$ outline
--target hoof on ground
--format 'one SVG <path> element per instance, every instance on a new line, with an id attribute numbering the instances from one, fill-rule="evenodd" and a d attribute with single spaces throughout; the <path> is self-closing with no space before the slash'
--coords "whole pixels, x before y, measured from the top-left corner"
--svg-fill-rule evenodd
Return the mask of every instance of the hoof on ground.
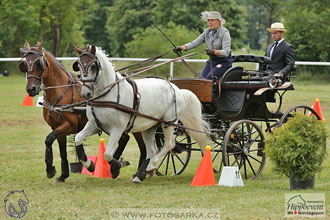
<path id="1" fill-rule="evenodd" d="M 140 184 L 143 182 L 136 176 L 132 179 L 132 183 L 136 184 Z"/>
<path id="2" fill-rule="evenodd" d="M 57 183 L 64 183 L 65 181 L 65 179 L 63 179 L 60 177 L 58 178 L 56 178 L 54 182 Z"/>
<path id="3" fill-rule="evenodd" d="M 50 170 L 47 170 L 47 177 L 50 178 L 54 177 L 56 174 L 56 170 L 54 166 L 52 166 Z"/>
<path id="4" fill-rule="evenodd" d="M 92 173 L 92 171 L 93 173 L 95 169 L 95 165 L 93 161 L 91 161 L 91 163 L 89 167 L 90 168 L 87 168 L 88 171 Z"/>
<path id="5" fill-rule="evenodd" d="M 146 178 L 150 178 L 156 173 L 156 169 L 155 168 L 149 171 L 146 171 Z"/>

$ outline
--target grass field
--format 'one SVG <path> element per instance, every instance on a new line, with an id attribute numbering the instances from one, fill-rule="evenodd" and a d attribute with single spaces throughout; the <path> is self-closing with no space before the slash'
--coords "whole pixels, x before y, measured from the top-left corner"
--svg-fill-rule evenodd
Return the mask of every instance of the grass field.
<path id="1" fill-rule="evenodd" d="M 22 219 L 111 219 L 112 210 L 118 208 L 134 208 L 140 210 L 155 208 L 160 211 L 164 209 L 215 209 L 220 211 L 221 219 L 282 219 L 285 214 L 285 194 L 290 193 L 289 178 L 272 173 L 272 163 L 268 160 L 264 170 L 257 180 L 244 182 L 245 187 L 189 187 L 201 159 L 200 153 L 194 152 L 187 169 L 180 176 L 156 176 L 138 185 L 130 183 L 131 175 L 135 173 L 139 155 L 135 141 L 130 141 L 129 145 L 124 153 L 124 158 L 130 161 L 131 165 L 121 170 L 120 176 L 117 180 L 96 178 L 72 173 L 65 183 L 55 184 L 54 180 L 46 177 L 44 158 L 44 141 L 46 136 L 51 130 L 42 119 L 42 108 L 36 107 L 25 107 L 20 106 L 25 96 L 25 78 L 21 76 L 0 77 L 0 211 L 0 219 L 12 219 L 6 214 L 3 200 L 11 190 L 24 190 L 30 202 L 26 214 Z M 330 101 L 329 97 L 330 89 L 330 82 L 316 83 L 303 83 L 295 82 L 295 91 L 290 91 L 285 95 L 283 111 L 296 104 L 312 105 L 315 98 L 319 97 L 327 129 L 330 130 Z M 330 156 L 328 155 L 322 166 L 324 170 L 316 176 L 315 189 L 296 192 L 293 193 L 325 193 L 327 219 L 330 219 L 330 206 L 329 202 L 330 194 Z M 85 150 L 88 155 L 97 155 L 100 137 L 96 135 L 87 140 Z M 54 162 L 58 172 L 60 172 L 60 161 L 57 143 L 53 146 L 54 156 Z M 73 153 L 69 153 L 69 162 L 73 162 L 75 158 Z M 221 174 L 216 174 L 216 183 L 219 179 Z M 74 149 L 70 146 L 68 151 Z M 101 135 L 107 140 L 107 136 Z M 326 146 L 330 146 L 329 140 Z"/>

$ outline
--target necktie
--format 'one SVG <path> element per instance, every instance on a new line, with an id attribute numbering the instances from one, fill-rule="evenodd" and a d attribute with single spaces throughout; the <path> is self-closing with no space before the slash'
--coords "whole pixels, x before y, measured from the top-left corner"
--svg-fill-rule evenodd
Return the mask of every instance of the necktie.
<path id="1" fill-rule="evenodd" d="M 212 42 L 214 40 L 214 36 L 217 31 L 216 30 L 212 30 L 211 32 L 211 36 Z"/>
<path id="2" fill-rule="evenodd" d="M 276 49 L 277 45 L 278 45 L 278 41 L 276 41 L 273 46 L 271 50 L 270 56 L 271 58 L 273 54 L 275 49 Z"/>

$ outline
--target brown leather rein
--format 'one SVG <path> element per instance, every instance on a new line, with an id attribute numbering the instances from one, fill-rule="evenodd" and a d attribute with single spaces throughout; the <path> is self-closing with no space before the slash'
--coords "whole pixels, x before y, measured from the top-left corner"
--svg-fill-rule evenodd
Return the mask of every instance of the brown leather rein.
<path id="1" fill-rule="evenodd" d="M 123 77 L 98 90 L 100 92 L 106 89 L 108 90 L 96 97 L 77 103 L 62 107 L 63 110 L 69 108 L 83 104 L 87 104 L 88 106 L 95 107 L 112 108 L 135 116 L 139 116 L 165 124 L 167 126 L 173 126 L 196 132 L 211 135 L 213 134 L 206 132 L 186 127 L 172 121 L 168 121 L 144 114 L 138 111 L 135 107 L 133 108 L 118 103 L 118 96 L 117 98 L 117 102 L 111 101 L 98 101 L 96 100 L 104 96 L 110 92 L 114 86 L 118 84 L 122 81 L 134 76 L 140 74 L 149 70 L 171 62 L 175 62 L 177 61 L 193 55 L 198 52 L 194 52 L 168 61 L 157 64 L 149 66 L 137 72 Z M 100 124 L 101 123 L 97 123 L 99 128 L 103 130 Z M 96 78 L 93 80 L 88 80 L 88 82 L 95 82 Z M 97 121 L 97 119 L 94 112 L 94 117 Z M 96 60 L 89 63 L 96 62 Z M 95 59 L 97 58 L 95 55 Z"/>

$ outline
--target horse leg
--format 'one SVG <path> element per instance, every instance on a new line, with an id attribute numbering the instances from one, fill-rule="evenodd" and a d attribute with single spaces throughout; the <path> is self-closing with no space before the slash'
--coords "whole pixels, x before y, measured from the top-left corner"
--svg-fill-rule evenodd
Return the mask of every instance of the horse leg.
<path id="1" fill-rule="evenodd" d="M 55 140 L 57 137 L 57 132 L 58 131 L 54 130 L 46 137 L 45 143 L 46 147 L 45 152 L 45 158 L 47 177 L 50 178 L 51 178 L 55 176 L 56 172 L 55 166 L 53 166 L 53 156 L 52 145 Z"/>
<path id="2" fill-rule="evenodd" d="M 108 133 L 112 136 L 111 137 L 109 140 L 109 142 L 104 154 L 104 157 L 106 161 L 110 164 L 110 171 L 113 179 L 117 178 L 120 172 L 121 165 L 119 161 L 113 156 L 115 153 L 115 146 L 121 137 L 123 133 L 123 131 L 120 131 L 118 128 L 113 131 Z"/>
<path id="3" fill-rule="evenodd" d="M 173 135 L 174 127 L 170 126 L 165 128 L 163 126 L 164 138 L 164 145 L 162 149 L 155 155 L 152 157 L 146 169 L 146 172 L 149 173 L 154 173 L 156 164 L 160 158 L 163 158 L 166 154 L 167 153 L 175 147 L 175 143 Z"/>
<path id="4" fill-rule="evenodd" d="M 79 160 L 83 165 L 89 172 L 93 172 L 95 168 L 95 166 L 94 162 L 88 159 L 87 158 L 86 154 L 85 154 L 82 142 L 85 138 L 92 135 L 97 133 L 100 130 L 94 126 L 90 121 L 88 121 L 83 130 L 76 134 L 75 138 L 76 152 Z"/>
<path id="5" fill-rule="evenodd" d="M 115 152 L 113 157 L 117 160 L 119 160 L 130 138 L 130 137 L 127 133 L 123 133 L 123 134 L 119 140 L 118 142 L 118 146 Z M 121 167 L 122 167 L 126 166 L 130 164 L 128 161 L 121 161 Z"/>
<path id="6" fill-rule="evenodd" d="M 140 157 L 139 161 L 138 170 L 140 169 L 143 163 L 146 159 L 147 154 L 146 151 L 146 146 L 143 140 L 142 133 L 140 132 L 136 132 L 138 133 L 133 133 L 134 136 L 139 148 L 140 152 Z"/>
<path id="7" fill-rule="evenodd" d="M 57 178 L 56 177 L 56 182 L 65 182 L 65 180 L 68 176 L 69 178 L 69 166 L 67 158 L 67 153 L 66 142 L 67 144 L 66 136 L 62 136 L 64 137 L 60 137 L 56 140 L 58 141 L 60 154 L 61 160 L 61 176 Z"/>
<path id="8" fill-rule="evenodd" d="M 152 172 L 156 170 L 152 170 L 152 171 L 147 173 L 146 170 L 146 169 L 150 162 L 150 158 L 157 153 L 157 148 L 155 144 L 155 133 L 159 125 L 156 125 L 147 130 L 143 132 L 142 133 L 143 140 L 145 144 L 146 148 L 147 155 L 146 157 L 147 159 L 143 161 L 143 162 L 139 167 L 138 171 L 135 176 L 133 176 L 132 182 L 135 183 L 140 183 L 147 177 L 151 177 L 154 173 Z"/>

